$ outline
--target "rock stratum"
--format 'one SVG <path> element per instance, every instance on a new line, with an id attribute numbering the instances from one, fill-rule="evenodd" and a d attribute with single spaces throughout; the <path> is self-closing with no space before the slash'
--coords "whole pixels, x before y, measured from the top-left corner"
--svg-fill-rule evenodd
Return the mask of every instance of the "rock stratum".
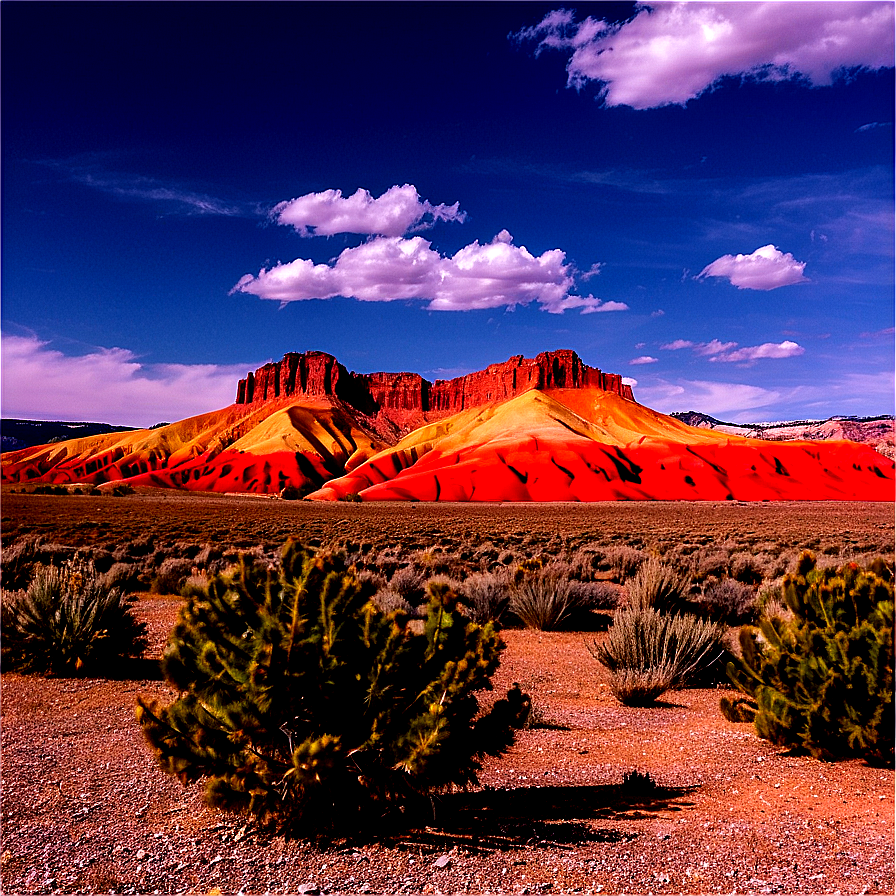
<path id="1" fill-rule="evenodd" d="M 332 356 L 321 352 L 293 353 L 250 374 L 238 384 L 236 400 L 230 407 L 150 430 L 99 435 L 2 454 L 3 482 L 89 483 L 124 482 L 133 485 L 225 492 L 277 494 L 290 486 L 314 500 L 492 501 L 725 500 L 894 500 L 894 461 L 869 447 L 846 440 L 774 442 L 688 424 L 640 405 L 620 376 L 589 367 L 572 351 L 561 350 L 528 359 L 518 356 L 462 377 L 431 383 L 415 373 L 358 374 L 347 370 Z"/>

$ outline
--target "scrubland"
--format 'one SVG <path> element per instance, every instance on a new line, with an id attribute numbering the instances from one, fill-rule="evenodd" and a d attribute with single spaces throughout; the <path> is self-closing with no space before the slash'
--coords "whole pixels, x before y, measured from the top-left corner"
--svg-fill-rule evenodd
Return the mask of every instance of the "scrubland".
<path id="1" fill-rule="evenodd" d="M 170 699 L 171 688 L 136 663 L 101 677 L 66 679 L 3 673 L 3 892 L 615 892 L 891 892 L 893 887 L 893 771 L 855 759 L 827 764 L 759 740 L 750 724 L 726 721 L 718 707 L 727 682 L 720 662 L 684 689 L 668 690 L 649 706 L 626 706 L 616 697 L 611 678 L 594 657 L 617 608 L 637 602 L 652 568 L 674 575 L 683 606 L 727 630 L 727 646 L 736 651 L 736 627 L 784 610 L 779 585 L 809 549 L 820 567 L 893 561 L 893 506 L 855 503 L 644 503 L 516 505 L 323 504 L 232 496 L 146 492 L 123 496 L 21 494 L 3 489 L 3 590 L 24 589 L 37 566 L 90 561 L 102 582 L 136 596 L 136 616 L 148 626 L 146 657 L 159 656 L 182 602 L 177 592 L 232 567 L 241 553 L 274 565 L 287 538 L 342 552 L 371 588 L 381 609 L 420 617 L 428 584 L 443 583 L 462 595 L 464 611 L 478 621 L 499 619 L 506 648 L 494 685 L 499 692 L 517 681 L 532 698 L 531 718 L 509 753 L 486 762 L 478 788 L 439 797 L 434 822 L 399 834 L 326 844 L 270 836 L 244 817 L 203 807 L 197 787 L 184 788 L 157 768 L 132 714 L 138 695 Z M 538 629 L 528 627 L 521 582 L 564 596 L 561 616 Z"/>

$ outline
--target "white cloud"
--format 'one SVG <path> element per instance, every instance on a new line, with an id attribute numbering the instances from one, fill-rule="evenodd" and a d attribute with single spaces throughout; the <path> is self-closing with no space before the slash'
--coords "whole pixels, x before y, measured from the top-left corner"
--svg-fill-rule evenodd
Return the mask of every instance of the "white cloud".
<path id="1" fill-rule="evenodd" d="M 781 392 L 747 384 L 716 382 L 697 380 L 683 380 L 676 383 L 662 382 L 652 386 L 639 388 L 638 400 L 650 407 L 663 413 L 694 410 L 716 416 L 767 407 L 775 404 L 783 397 Z"/>
<path id="2" fill-rule="evenodd" d="M 770 244 L 757 249 L 751 255 L 725 255 L 706 266 L 696 278 L 719 277 L 728 279 L 730 283 L 740 289 L 770 290 L 785 286 L 793 285 L 809 281 L 802 275 L 807 263 L 796 261 L 792 254 L 782 252 L 774 246 Z"/>
<path id="3" fill-rule="evenodd" d="M 33 336 L 15 336 L 2 334 L 2 403 L 4 416 L 31 419 L 98 422 L 145 427 L 164 421 L 171 422 L 228 406 L 234 401 L 238 379 L 259 365 L 229 365 L 144 364 L 129 350 L 118 348 L 101 348 L 80 356 L 68 356 Z"/>
<path id="4" fill-rule="evenodd" d="M 633 359 L 629 361 L 629 365 L 645 365 L 659 362 L 657 358 L 650 356 L 641 356 Z"/>
<path id="5" fill-rule="evenodd" d="M 737 342 L 722 342 L 718 339 L 714 339 L 709 342 L 697 344 L 693 346 L 695 353 L 702 356 L 714 356 L 732 349 L 736 348 Z"/>
<path id="6" fill-rule="evenodd" d="M 261 213 L 259 206 L 242 202 L 236 202 L 196 191 L 180 183 L 164 181 L 144 175 L 107 171 L 98 162 L 94 153 L 83 157 L 60 161 L 46 161 L 39 163 L 59 172 L 80 185 L 107 193 L 120 199 L 158 203 L 167 214 L 178 214 L 193 216 L 253 217 Z"/>
<path id="7" fill-rule="evenodd" d="M 804 354 L 805 349 L 797 343 L 787 340 L 780 343 L 764 343 L 760 345 L 738 348 L 737 342 L 723 342 L 717 339 L 702 344 L 680 339 L 660 346 L 661 349 L 670 350 L 692 349 L 695 354 L 707 358 L 713 362 L 751 362 L 762 359 L 778 359 L 795 357 Z"/>
<path id="8" fill-rule="evenodd" d="M 632 377 L 623 376 L 621 381 L 625 385 L 627 385 L 634 389 L 634 388 L 638 386 L 638 380 Z"/>
<path id="9" fill-rule="evenodd" d="M 581 309 L 582 313 L 627 310 L 627 305 L 574 294 L 574 271 L 561 249 L 549 250 L 536 257 L 524 247 L 513 245 L 512 236 L 504 229 L 489 244 L 471 243 L 451 256 L 441 256 L 423 237 L 376 237 L 356 247 L 345 249 L 331 264 L 316 264 L 304 258 L 242 277 L 231 292 L 240 291 L 283 303 L 340 296 L 375 302 L 416 299 L 426 301 L 430 310 L 458 311 L 524 305 L 536 300 L 546 312 L 559 313 L 569 309 Z"/>
<path id="10" fill-rule="evenodd" d="M 643 3 L 632 19 L 618 26 L 589 17 L 577 23 L 572 12 L 558 9 L 548 14 L 538 25 L 518 32 L 518 40 L 539 40 L 538 49 L 551 48 L 569 52 L 568 83 L 576 88 L 592 81 L 600 82 L 606 106 L 625 105 L 640 109 L 687 103 L 725 76 L 746 76 L 764 80 L 778 80 L 799 76 L 815 86 L 829 85 L 835 72 L 841 69 L 892 67 L 894 52 L 894 7 L 891 2 L 865 2 L 729 2 Z"/>
<path id="11" fill-rule="evenodd" d="M 291 226 L 303 236 L 323 235 L 327 236 L 339 233 L 348 233 L 399 237 L 412 230 L 432 226 L 438 220 L 464 222 L 467 214 L 459 210 L 459 203 L 434 205 L 421 199 L 414 185 L 406 184 L 402 186 L 395 185 L 376 199 L 366 189 L 358 189 L 352 196 L 344 197 L 341 191 L 332 189 L 317 193 L 310 193 L 275 206 L 271 214 L 278 223 Z"/>
<path id="12" fill-rule="evenodd" d="M 748 362 L 763 359 L 778 359 L 795 357 L 804 354 L 805 349 L 793 341 L 784 341 L 778 344 L 772 343 L 765 343 L 757 346 L 747 347 L 730 351 L 726 350 L 714 353 L 710 360 L 725 362 Z M 728 346 L 733 346 L 737 343 L 729 343 Z"/>

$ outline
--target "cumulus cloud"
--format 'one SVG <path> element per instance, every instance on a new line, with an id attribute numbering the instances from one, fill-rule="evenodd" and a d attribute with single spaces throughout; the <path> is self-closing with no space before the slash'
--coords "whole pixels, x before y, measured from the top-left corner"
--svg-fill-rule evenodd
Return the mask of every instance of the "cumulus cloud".
<path id="1" fill-rule="evenodd" d="M 434 205 L 422 199 L 413 185 L 393 186 L 376 199 L 366 189 L 359 189 L 351 196 L 343 196 L 341 190 L 332 189 L 317 193 L 311 193 L 277 204 L 272 211 L 272 216 L 278 223 L 291 226 L 302 236 L 327 236 L 339 233 L 347 233 L 399 237 L 411 231 L 433 226 L 436 221 L 464 222 L 467 214 L 459 210 L 459 203 Z"/>
<path id="2" fill-rule="evenodd" d="M 536 53 L 548 48 L 569 53 L 568 85 L 578 88 L 589 82 L 599 82 L 606 106 L 627 105 L 640 110 L 672 104 L 684 105 L 726 76 L 743 76 L 772 81 L 801 76 L 813 86 L 829 85 L 838 70 L 891 68 L 894 54 L 894 4 L 873 2 L 730 2 L 642 3 L 632 19 L 619 25 L 589 17 L 578 23 L 570 10 L 554 10 L 534 27 L 524 29 L 514 36 L 519 40 L 537 40 Z"/>
<path id="3" fill-rule="evenodd" d="M 645 365 L 659 362 L 657 358 L 650 356 L 640 356 L 630 360 L 629 364 L 634 365 Z"/>
<path id="4" fill-rule="evenodd" d="M 146 427 L 162 421 L 174 421 L 227 406 L 233 402 L 238 379 L 255 365 L 229 365 L 144 364 L 131 351 L 120 348 L 100 348 L 80 356 L 67 356 L 36 337 L 2 334 L 2 402 L 4 416 L 31 419 L 104 422 L 119 425 Z"/>
<path id="5" fill-rule="evenodd" d="M 719 277 L 728 279 L 730 283 L 740 289 L 750 289 L 766 291 L 809 281 L 802 275 L 807 263 L 797 261 L 791 253 L 783 253 L 773 245 L 769 244 L 758 249 L 749 255 L 724 255 L 705 267 L 695 279 L 704 279 L 708 277 Z"/>
<path id="6" fill-rule="evenodd" d="M 457 311 L 524 305 L 536 300 L 544 310 L 555 313 L 578 308 L 582 313 L 627 310 L 627 305 L 574 294 L 575 273 L 561 249 L 549 250 L 536 257 L 523 246 L 514 246 L 512 236 L 504 229 L 487 245 L 474 241 L 451 256 L 443 256 L 423 237 L 380 236 L 344 251 L 330 264 L 317 264 L 302 258 L 242 277 L 232 289 L 283 303 L 340 296 L 366 301 L 424 300 L 430 310 Z"/>

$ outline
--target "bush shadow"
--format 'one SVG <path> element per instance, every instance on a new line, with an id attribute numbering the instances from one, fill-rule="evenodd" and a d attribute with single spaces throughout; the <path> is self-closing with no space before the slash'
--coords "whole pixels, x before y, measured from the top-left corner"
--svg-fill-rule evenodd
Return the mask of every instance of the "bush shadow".
<path id="1" fill-rule="evenodd" d="M 536 847 L 570 849 L 579 844 L 590 842 L 621 842 L 633 839 L 638 835 L 612 826 L 612 822 L 627 822 L 647 819 L 659 812 L 680 812 L 694 804 L 685 799 L 696 787 L 663 788 L 649 782 L 647 786 L 640 784 L 527 787 L 493 789 L 489 788 L 473 793 L 458 793 L 443 795 L 432 802 L 432 822 L 392 838 L 395 846 L 446 851 L 455 847 L 476 852 L 487 852 Z"/>

